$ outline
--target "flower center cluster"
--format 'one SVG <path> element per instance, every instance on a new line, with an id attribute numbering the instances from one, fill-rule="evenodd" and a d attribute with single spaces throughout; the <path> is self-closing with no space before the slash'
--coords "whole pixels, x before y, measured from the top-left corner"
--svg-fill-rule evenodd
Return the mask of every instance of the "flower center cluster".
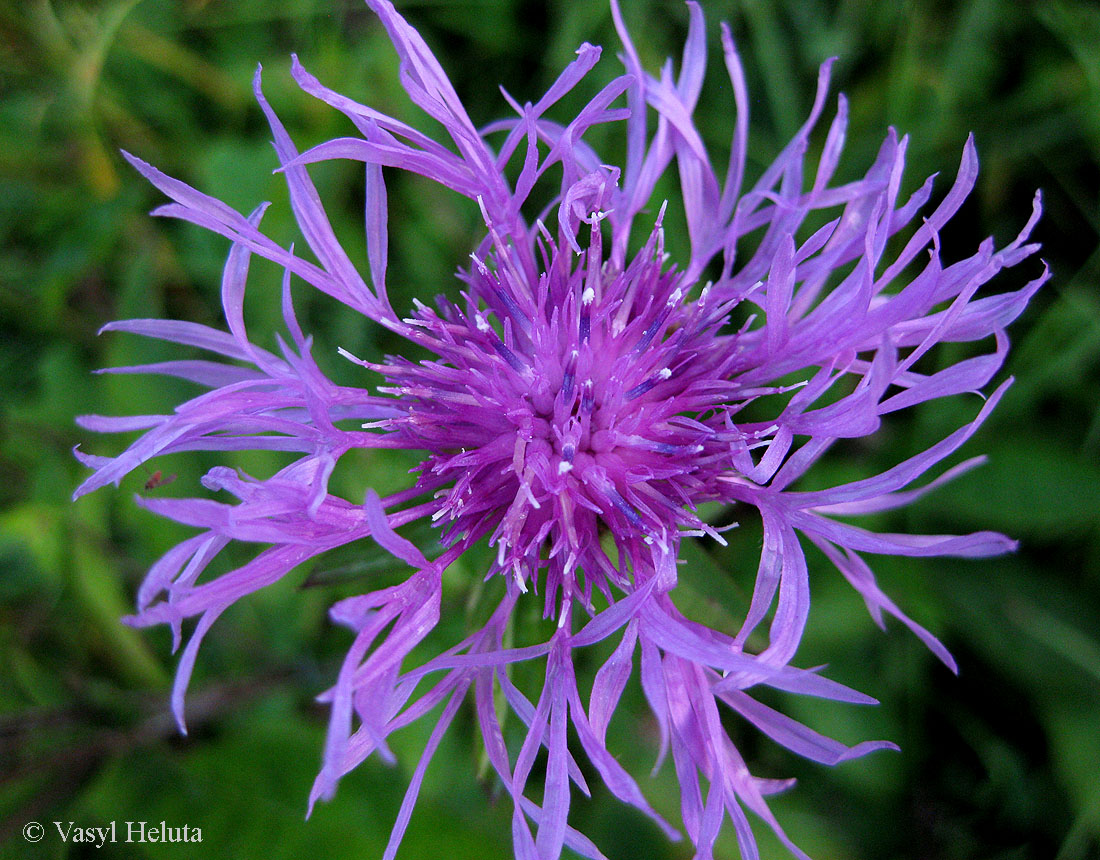
<path id="1" fill-rule="evenodd" d="M 517 437 L 524 441 L 527 454 L 546 458 L 552 472 L 564 476 L 578 469 L 578 478 L 597 467 L 611 474 L 621 474 L 624 466 L 619 458 L 620 448 L 616 425 L 623 403 L 604 404 L 605 381 L 596 374 L 578 383 L 573 368 L 563 371 L 561 385 L 556 395 L 550 393 L 547 386 L 543 385 L 525 399 L 528 407 L 517 411 Z M 571 363 L 576 364 L 576 352 Z"/>
<path id="2" fill-rule="evenodd" d="M 435 520 L 442 525 L 445 544 L 463 536 L 486 536 L 497 549 L 499 569 L 510 571 L 522 588 L 544 566 L 566 581 L 578 567 L 621 585 L 630 575 L 622 561 L 645 551 L 644 544 L 669 545 L 682 530 L 702 527 L 691 508 L 708 487 L 706 447 L 714 441 L 716 428 L 699 420 L 715 401 L 709 377 L 725 368 L 712 335 L 706 296 L 687 304 L 673 272 L 662 271 L 657 238 L 622 272 L 584 262 L 565 268 L 571 254 L 555 254 L 537 277 L 520 278 L 509 266 L 474 266 L 467 279 L 479 304 L 417 307 L 417 317 L 407 320 L 419 340 L 440 358 L 418 364 L 395 358 L 379 369 L 396 385 L 389 389 L 408 405 L 407 415 L 386 425 L 429 453 L 422 467 L 421 488 L 435 491 Z M 600 543 L 605 531 L 615 537 L 618 559 L 613 563 Z"/>

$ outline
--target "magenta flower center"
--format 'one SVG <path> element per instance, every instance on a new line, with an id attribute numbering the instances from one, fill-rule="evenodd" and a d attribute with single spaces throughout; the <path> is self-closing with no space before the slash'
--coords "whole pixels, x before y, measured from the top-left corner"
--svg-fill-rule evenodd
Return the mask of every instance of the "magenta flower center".
<path id="1" fill-rule="evenodd" d="M 443 524 L 445 544 L 464 536 L 490 536 L 502 571 L 510 570 L 521 585 L 541 566 L 552 563 L 567 580 L 578 567 L 623 586 L 631 571 L 611 561 L 600 546 L 600 534 L 610 529 L 622 551 L 633 557 L 642 543 L 674 544 L 681 529 L 703 526 L 689 509 L 715 476 L 728 467 L 728 458 L 702 455 L 719 430 L 699 420 L 726 361 L 719 360 L 707 289 L 694 302 L 686 298 L 675 270 L 661 270 L 660 229 L 624 272 L 602 261 L 597 231 L 591 247 L 579 255 L 555 249 L 535 278 L 524 272 L 511 250 L 495 250 L 495 271 L 478 261 L 466 276 L 480 296 L 501 297 L 498 306 L 443 304 L 437 312 L 420 303 L 415 317 L 406 321 L 439 360 L 417 364 L 392 356 L 380 369 L 395 385 L 385 390 L 409 405 L 406 416 L 382 424 L 430 453 L 423 466 L 422 484 L 439 485 L 434 519 Z"/>

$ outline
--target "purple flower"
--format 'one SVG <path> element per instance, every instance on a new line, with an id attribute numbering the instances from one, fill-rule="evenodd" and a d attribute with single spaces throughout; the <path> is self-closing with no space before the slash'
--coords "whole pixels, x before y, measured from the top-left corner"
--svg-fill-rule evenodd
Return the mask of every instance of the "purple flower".
<path id="1" fill-rule="evenodd" d="M 572 118 L 552 119 L 554 107 L 599 61 L 600 49 L 586 44 L 537 104 L 509 102 L 515 116 L 477 130 L 425 42 L 386 0 L 368 0 L 397 48 L 406 92 L 448 133 L 448 145 L 324 87 L 295 61 L 292 74 L 303 90 L 346 114 L 360 133 L 299 153 L 256 84 L 300 228 L 317 264 L 279 246 L 259 230 L 266 203 L 246 217 L 129 155 L 133 165 L 173 201 L 155 212 L 193 222 L 232 240 L 221 289 L 229 333 L 186 322 L 134 319 L 105 327 L 202 348 L 230 361 L 176 361 L 114 370 L 178 376 L 210 389 L 166 415 L 81 418 L 90 431 L 143 433 L 117 458 L 77 455 L 94 470 L 75 495 L 106 486 L 157 455 L 178 451 L 260 449 L 297 453 L 296 462 L 266 478 L 215 467 L 202 480 L 206 489 L 236 498 L 141 499 L 147 509 L 200 530 L 155 563 L 139 591 L 133 625 L 170 624 L 178 647 L 185 619 L 198 618 L 182 654 L 171 702 L 182 729 L 184 694 L 202 637 L 225 608 L 329 549 L 368 538 L 413 571 L 402 584 L 340 601 L 330 614 L 355 635 L 328 701 L 332 720 L 311 802 L 331 796 L 340 777 L 375 752 L 390 760 L 389 734 L 443 706 L 401 808 L 385 857 L 396 854 L 431 757 L 462 703 L 472 694 L 487 757 L 514 802 L 513 835 L 517 858 L 551 860 L 566 846 L 589 858 L 604 855 L 567 822 L 572 791 L 589 792 L 574 755 L 581 751 L 612 793 L 677 837 L 605 744 L 609 720 L 635 670 L 659 730 L 659 763 L 670 749 L 680 786 L 683 828 L 705 859 L 728 815 L 745 857 L 758 856 L 745 810 L 764 820 L 799 858 L 765 801 L 791 782 L 754 778 L 723 727 L 719 711 L 727 707 L 776 742 L 814 761 L 832 764 L 893 744 L 867 741 L 849 749 L 753 698 L 761 686 L 856 704 L 874 700 L 792 663 L 811 607 L 803 538 L 818 547 L 862 596 L 876 621 L 895 615 L 952 669 L 949 652 L 880 591 L 863 554 L 990 556 L 1014 547 L 1003 535 L 882 535 L 851 525 L 846 518 L 901 506 L 981 461 L 970 459 L 916 489 L 912 484 L 960 448 L 994 408 L 1009 383 L 989 393 L 974 419 L 925 451 L 880 474 L 815 492 L 792 488 L 835 441 L 872 435 L 884 415 L 947 395 L 981 392 L 1002 365 L 1008 344 L 1004 331 L 1048 276 L 1046 270 L 1020 290 L 979 296 L 980 287 L 1039 248 L 1027 243 L 1040 203 L 1015 241 L 999 250 L 987 239 L 969 259 L 943 261 L 937 235 L 974 187 L 978 161 L 969 140 L 953 187 L 931 208 L 932 179 L 905 201 L 898 197 L 908 140 L 889 133 L 863 179 L 831 186 L 846 133 L 847 105 L 841 95 L 811 181 L 803 176 L 810 133 L 825 109 L 830 63 L 823 65 L 810 118 L 753 187 L 744 187 L 749 97 L 729 31 L 722 29 L 723 58 L 736 110 L 729 164 L 716 171 L 692 122 L 706 66 L 703 15 L 694 2 L 680 73 L 646 74 L 612 0 L 626 70 Z M 417 172 L 479 205 L 487 232 L 459 273 L 461 288 L 400 316 L 386 295 L 388 208 L 383 168 Z M 724 539 L 697 511 L 704 502 L 751 504 L 763 520 L 763 542 L 752 601 L 740 629 L 719 631 L 691 621 L 676 608 L 677 558 L 686 536 Z M 292 274 L 433 355 L 419 363 L 400 356 L 362 365 L 363 388 L 337 386 L 319 371 L 291 305 Z M 498 602 L 484 626 L 417 666 L 406 659 L 439 621 L 442 572 L 472 546 L 487 542 L 497 554 L 487 574 Z M 306 165 L 336 157 L 365 163 L 369 280 L 355 268 L 333 234 Z M 409 488 L 382 499 L 370 488 L 362 504 L 330 494 L 327 481 L 340 457 L 357 447 L 422 451 L 419 473 Z M 281 265 L 286 339 L 275 354 L 250 342 L 242 317 L 243 294 L 253 253 Z M 671 261 L 664 252 L 665 208 L 651 210 L 656 183 L 675 162 L 691 254 Z M 990 340 L 994 350 L 929 374 L 916 365 L 935 343 Z M 589 128 L 608 122 L 626 129 L 626 164 L 610 167 L 584 139 Z M 615 645 L 584 696 L 576 680 L 573 652 L 610 638 Z M 250 563 L 204 580 L 208 564 L 233 540 L 264 545 Z M 444 552 L 433 560 L 395 530 L 422 519 L 436 526 Z M 545 668 L 541 690 L 530 699 L 507 671 L 520 660 Z M 512 640 L 516 608 L 533 600 L 551 621 Z M 555 198 L 544 211 L 529 211 L 533 188 L 553 181 Z M 525 727 L 523 743 L 510 749 L 504 738 L 504 710 Z M 539 804 L 526 795 L 535 777 L 543 782 Z M 753 631 L 765 647 L 744 650 Z"/>

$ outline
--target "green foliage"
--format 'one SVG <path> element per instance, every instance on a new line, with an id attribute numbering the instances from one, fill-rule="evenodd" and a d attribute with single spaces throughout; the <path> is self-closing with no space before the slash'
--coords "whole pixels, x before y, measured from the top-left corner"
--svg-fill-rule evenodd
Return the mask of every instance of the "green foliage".
<path id="1" fill-rule="evenodd" d="M 369 761 L 305 822 L 305 802 L 320 756 L 327 711 L 312 701 L 333 679 L 349 637 L 324 618 L 332 600 L 400 573 L 363 547 L 320 562 L 227 613 L 207 638 L 189 697 L 190 736 L 181 739 L 165 709 L 173 663 L 166 631 L 135 631 L 120 624 L 146 567 L 186 532 L 135 507 L 133 493 L 187 494 L 216 462 L 263 471 L 278 467 L 273 457 L 177 458 L 153 465 L 178 479 L 148 491 L 142 473 L 72 505 L 68 499 L 81 474 L 70 449 L 118 450 L 74 425 L 76 414 L 166 411 L 190 392 L 185 383 L 91 374 L 92 368 L 165 359 L 172 347 L 96 330 L 115 317 L 170 316 L 219 325 L 218 279 L 227 243 L 196 228 L 146 217 L 159 198 L 117 155 L 122 147 L 242 209 L 275 200 L 264 225 L 289 242 L 294 227 L 249 80 L 263 62 L 265 90 L 301 147 L 347 131 L 340 117 L 297 91 L 287 72 L 292 50 L 325 82 L 415 123 L 383 31 L 356 0 L 30 0 L 0 6 L 0 633 L 0 856 L 88 857 L 50 831 L 38 846 L 23 841 L 24 821 L 75 821 L 79 827 L 138 820 L 202 827 L 204 857 L 378 857 L 427 730 L 416 726 L 398 737 L 396 769 Z M 1034 188 L 1043 187 L 1046 213 L 1037 233 L 1056 277 L 1013 331 L 1015 387 L 967 451 L 988 451 L 990 463 L 880 525 L 928 531 L 1004 530 L 1023 541 L 1018 556 L 986 562 L 878 562 L 875 571 L 897 602 L 944 639 L 962 668 L 956 680 L 897 625 L 880 635 L 851 591 L 813 555 L 816 610 L 800 663 L 829 662 L 831 675 L 881 698 L 882 707 L 854 711 L 783 700 L 793 714 L 848 741 L 885 736 L 904 750 L 825 770 L 785 755 L 743 726 L 731 729 L 761 776 L 799 776 L 801 789 L 775 803 L 792 836 L 816 858 L 1088 858 L 1100 856 L 1100 531 L 1100 303 L 1100 10 L 1086 0 L 914 0 L 890 5 L 863 0 L 742 0 L 706 4 L 714 57 L 719 19 L 730 21 L 746 64 L 753 100 L 752 163 L 767 163 L 803 116 L 819 62 L 839 54 L 838 87 L 850 95 L 852 119 L 843 170 L 853 177 L 868 163 L 889 123 L 912 135 L 910 182 L 954 167 L 967 132 L 975 131 L 984 170 L 974 199 L 943 240 L 946 254 L 960 254 L 988 234 L 1005 243 L 1025 221 Z M 522 101 L 540 94 L 582 39 L 606 46 L 602 76 L 613 75 L 617 42 L 605 4 L 443 0 L 400 4 L 440 55 L 478 123 L 503 113 L 498 81 Z M 402 857 L 507 857 L 510 808 L 490 779 L 474 780 L 480 753 L 471 713 L 464 715 L 431 769 Z M 412 178 L 391 181 L 391 293 L 397 306 L 450 289 L 479 222 L 468 204 Z M 704 542 L 688 547 L 681 604 L 702 619 L 735 619 L 745 610 L 760 532 L 746 521 L 723 550 Z M 324 369 L 355 385 L 361 371 L 336 358 L 336 345 L 370 356 L 394 346 L 383 333 L 297 286 L 296 298 Z M 577 821 L 614 858 L 685 858 L 689 855 L 601 792 L 576 807 Z M 823 465 L 839 477 L 890 464 L 925 447 L 977 409 L 963 400 L 887 426 L 881 445 Z M 338 234 L 355 260 L 364 261 L 360 172 L 350 163 L 313 170 Z M 687 15 L 677 3 L 625 0 L 625 14 L 650 68 L 679 50 Z M 656 750 L 640 691 L 631 687 L 611 728 L 626 765 L 643 774 Z M 369 486 L 398 487 L 414 460 L 372 451 L 341 465 L 334 484 L 351 499 Z M 440 641 L 454 641 L 471 612 L 482 569 L 467 558 L 451 572 Z M 278 323 L 277 278 L 258 262 L 246 314 L 260 344 L 271 346 Z M 728 145 L 733 104 L 715 61 L 701 110 L 704 136 L 718 154 Z M 114 844 L 95 857 L 181 857 L 184 847 Z M 676 818 L 675 782 L 668 763 L 651 784 L 655 806 Z M 766 858 L 787 856 L 774 841 L 763 844 Z M 719 856 L 737 856 L 729 834 Z"/>

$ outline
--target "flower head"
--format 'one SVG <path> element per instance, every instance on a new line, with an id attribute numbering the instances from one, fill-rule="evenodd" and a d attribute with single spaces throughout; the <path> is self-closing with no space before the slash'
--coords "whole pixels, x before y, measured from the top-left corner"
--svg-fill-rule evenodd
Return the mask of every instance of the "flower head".
<path id="1" fill-rule="evenodd" d="M 707 857 L 727 815 L 747 858 L 756 854 L 746 809 L 763 819 L 799 857 L 764 800 L 790 783 L 754 778 L 721 724 L 720 708 L 729 708 L 777 743 L 828 765 L 893 744 L 869 741 L 849 749 L 754 699 L 759 686 L 858 704 L 873 700 L 792 663 L 811 607 L 803 539 L 815 544 L 862 596 L 875 619 L 894 614 L 952 668 L 948 651 L 881 592 L 863 554 L 987 556 L 1012 549 L 1004 535 L 880 535 L 838 519 L 897 507 L 979 462 L 971 459 L 915 490 L 914 482 L 961 447 L 993 409 L 1008 383 L 990 393 L 972 421 L 925 451 L 880 474 L 814 492 L 792 488 L 836 440 L 873 435 L 884 415 L 939 397 L 982 390 L 1000 368 L 1008 346 L 1004 332 L 1048 274 L 1013 292 L 978 295 L 994 275 L 1037 251 L 1028 241 L 1040 204 L 1016 240 L 999 250 L 987 239 L 969 259 L 943 261 L 937 235 L 976 182 L 977 160 L 969 140 L 954 185 L 933 208 L 931 179 L 905 201 L 899 196 L 907 143 L 891 131 L 862 180 L 832 185 L 846 132 L 847 103 L 840 97 L 811 180 L 805 176 L 809 135 L 825 109 L 830 63 L 822 66 L 811 116 L 751 188 L 744 185 L 748 97 L 738 56 L 725 27 L 721 47 L 736 110 L 729 165 L 717 172 L 692 121 L 706 68 L 703 14 L 694 2 L 680 71 L 646 74 L 613 2 L 626 69 L 569 120 L 553 119 L 555 104 L 597 64 L 601 50 L 586 43 L 538 103 L 510 103 L 513 117 L 476 129 L 430 49 L 387 0 L 368 0 L 394 41 L 406 91 L 447 133 L 449 145 L 328 89 L 295 61 L 292 74 L 303 90 L 346 114 L 360 133 L 299 153 L 256 84 L 300 229 L 316 263 L 278 245 L 259 231 L 265 205 L 246 216 L 131 157 L 130 162 L 173 201 L 156 212 L 194 222 L 232 240 L 221 289 L 228 333 L 181 321 L 130 320 L 105 327 L 203 348 L 235 362 L 178 361 L 117 370 L 177 375 L 210 389 L 166 415 L 81 419 L 89 430 L 144 432 L 117 458 L 77 455 L 95 470 L 76 495 L 113 483 L 150 458 L 174 451 L 264 449 L 299 455 L 292 464 L 264 478 L 215 467 L 202 485 L 236 498 L 144 499 L 152 511 L 200 529 L 154 564 L 139 592 L 134 625 L 170 624 L 180 645 L 184 620 L 198 618 L 180 660 L 172 704 L 183 727 L 183 697 L 202 637 L 225 608 L 327 550 L 368 539 L 412 569 L 404 583 L 340 601 L 330 614 L 355 635 L 328 700 L 332 723 L 311 801 L 331 795 L 340 777 L 375 752 L 388 759 L 390 733 L 443 706 L 400 811 L 386 856 L 396 853 L 430 758 L 463 701 L 472 694 L 488 759 L 515 803 L 513 837 L 518 858 L 557 858 L 565 844 L 588 858 L 603 855 L 567 822 L 572 791 L 588 792 L 568 730 L 611 792 L 677 836 L 605 745 L 609 721 L 635 669 L 660 732 L 659 761 L 670 749 L 681 788 L 683 825 L 699 857 Z M 485 237 L 462 264 L 458 288 L 401 316 L 387 297 L 387 169 L 417 173 L 470 199 L 485 219 Z M 713 630 L 688 619 L 676 607 L 677 561 L 682 540 L 724 538 L 698 511 L 702 503 L 740 503 L 759 510 L 764 537 L 752 599 L 739 630 Z M 431 360 L 362 361 L 363 388 L 338 386 L 319 371 L 291 304 L 295 276 L 430 353 Z M 484 626 L 417 666 L 406 660 L 439 619 L 443 570 L 480 542 L 494 547 L 497 603 Z M 337 243 L 306 165 L 336 157 L 365 163 L 369 283 Z M 407 489 L 383 498 L 368 487 L 362 503 L 329 493 L 328 480 L 341 456 L 359 447 L 421 451 L 420 471 Z M 255 253 L 282 266 L 286 337 L 275 354 L 249 340 L 241 311 L 250 258 Z M 690 248 L 686 259 L 670 260 L 664 249 L 665 207 L 650 211 L 656 183 L 675 163 Z M 927 374 L 916 364 L 937 342 L 992 339 L 993 351 Z M 536 599 L 553 622 L 534 644 L 515 645 L 506 633 L 517 605 Z M 611 122 L 625 128 L 626 163 L 610 167 L 584 139 L 589 128 Z M 573 652 L 609 638 L 616 644 L 584 696 L 575 676 Z M 204 576 L 211 561 L 232 541 L 265 545 L 250 562 L 226 573 Z M 420 519 L 434 524 L 444 550 L 433 560 L 395 530 Z M 507 667 L 520 660 L 545 665 L 544 682 L 533 699 L 512 682 Z M 497 696 L 526 729 L 518 749 L 506 745 Z M 561 171 L 549 208 L 530 212 L 532 190 Z M 537 756 L 546 749 L 541 804 L 526 796 Z M 746 647 L 755 630 L 764 646 Z"/>

